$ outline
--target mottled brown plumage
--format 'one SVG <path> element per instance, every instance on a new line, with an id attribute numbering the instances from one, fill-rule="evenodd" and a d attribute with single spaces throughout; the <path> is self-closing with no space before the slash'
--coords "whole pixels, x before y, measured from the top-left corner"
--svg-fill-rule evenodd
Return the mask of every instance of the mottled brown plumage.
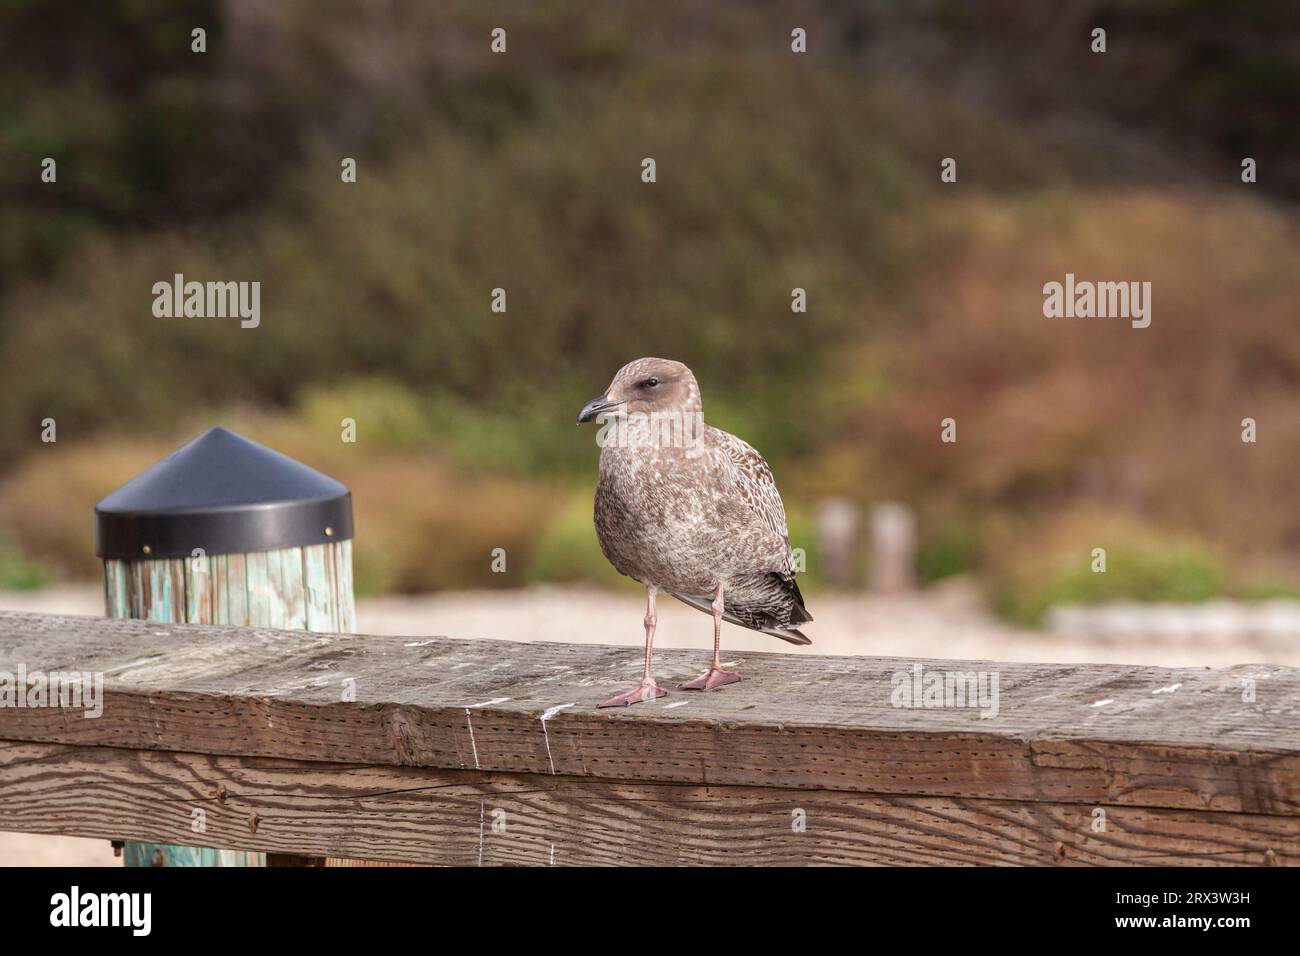
<path id="1" fill-rule="evenodd" d="M 602 419 L 600 464 L 594 513 L 597 536 L 603 552 L 618 571 L 643 583 L 650 596 L 646 621 L 648 643 L 653 631 L 653 596 L 660 589 L 713 616 L 799 644 L 811 643 L 796 627 L 811 620 L 798 589 L 783 505 L 769 466 L 757 451 L 737 437 L 703 423 L 700 393 L 693 373 L 681 362 L 646 357 L 630 363 L 618 372 L 605 395 L 587 404 L 578 420 Z"/>

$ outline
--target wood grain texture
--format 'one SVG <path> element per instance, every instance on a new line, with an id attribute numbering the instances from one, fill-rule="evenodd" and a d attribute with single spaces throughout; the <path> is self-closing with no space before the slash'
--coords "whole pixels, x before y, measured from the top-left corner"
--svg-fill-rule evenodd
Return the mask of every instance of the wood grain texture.
<path id="1" fill-rule="evenodd" d="M 795 865 L 904 864 L 1057 865 L 1288 865 L 1300 864 L 1300 817 L 1127 807 L 1106 808 L 1103 822 L 1087 804 L 896 796 L 771 788 L 606 782 L 580 778 L 350 765 L 61 745 L 0 743 L 0 829 L 171 842 L 193 840 L 196 811 L 202 812 L 204 839 L 248 851 L 380 859 L 452 865 Z"/>
<path id="2" fill-rule="evenodd" d="M 1300 815 L 1300 676 L 1294 669 L 1257 665 L 1220 669 L 924 661 L 926 667 L 999 672 L 1000 711 L 988 719 L 971 709 L 901 709 L 890 704 L 891 676 L 912 666 L 911 660 L 746 653 L 738 656 L 745 682 L 711 694 L 682 693 L 622 711 L 596 711 L 594 703 L 638 676 L 642 653 L 636 648 L 324 634 L 42 616 L 0 612 L 0 669 L 72 669 L 104 672 L 106 701 L 103 717 L 88 721 L 46 708 L 0 708 L 0 739 L 329 762 L 552 775 L 607 780 L 1115 806 L 1141 806 L 1259 814 Z M 655 660 L 660 683 L 695 676 L 700 655 L 671 649 Z M 348 680 L 355 683 L 355 700 L 344 700 Z"/>

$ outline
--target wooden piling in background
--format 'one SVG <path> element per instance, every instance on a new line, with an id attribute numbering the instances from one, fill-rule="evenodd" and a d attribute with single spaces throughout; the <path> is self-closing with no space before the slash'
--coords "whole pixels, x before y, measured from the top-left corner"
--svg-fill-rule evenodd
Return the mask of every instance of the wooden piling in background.
<path id="1" fill-rule="evenodd" d="M 105 498 L 97 507 L 98 552 L 104 559 L 106 616 L 172 623 L 229 625 L 349 633 L 356 629 L 352 582 L 351 499 L 346 487 L 292 460 L 223 429 L 212 429 Z M 184 846 L 126 842 L 123 855 L 126 866 L 263 866 L 267 861 L 263 853 Z"/>

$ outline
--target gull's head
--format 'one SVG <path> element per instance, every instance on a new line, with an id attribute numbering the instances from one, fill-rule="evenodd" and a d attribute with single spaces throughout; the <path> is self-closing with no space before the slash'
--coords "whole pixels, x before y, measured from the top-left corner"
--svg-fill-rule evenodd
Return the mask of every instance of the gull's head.
<path id="1" fill-rule="evenodd" d="M 699 390 L 694 375 L 686 365 L 672 360 L 649 357 L 629 362 L 616 374 L 605 393 L 586 403 L 578 414 L 578 423 L 593 421 L 601 415 L 690 413 L 699 410 L 700 404 Z"/>

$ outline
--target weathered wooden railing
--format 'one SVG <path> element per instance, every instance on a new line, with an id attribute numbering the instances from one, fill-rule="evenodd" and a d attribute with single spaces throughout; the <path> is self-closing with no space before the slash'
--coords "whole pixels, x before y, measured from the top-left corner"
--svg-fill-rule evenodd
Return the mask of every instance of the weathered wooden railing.
<path id="1" fill-rule="evenodd" d="M 1300 863 L 1300 671 L 1261 664 L 1214 670 L 737 654 L 745 682 L 711 694 L 683 692 L 622 711 L 597 711 L 595 702 L 638 678 L 640 648 L 345 635 L 0 613 L 0 674 L 78 672 L 104 675 L 103 715 L 89 719 L 70 707 L 0 706 L 0 829 L 237 848 L 275 853 L 450 864 L 927 864 Z M 922 672 L 982 672 L 997 679 L 996 717 L 990 707 L 904 707 Z M 660 683 L 695 675 L 704 654 L 667 650 L 655 655 Z"/>

